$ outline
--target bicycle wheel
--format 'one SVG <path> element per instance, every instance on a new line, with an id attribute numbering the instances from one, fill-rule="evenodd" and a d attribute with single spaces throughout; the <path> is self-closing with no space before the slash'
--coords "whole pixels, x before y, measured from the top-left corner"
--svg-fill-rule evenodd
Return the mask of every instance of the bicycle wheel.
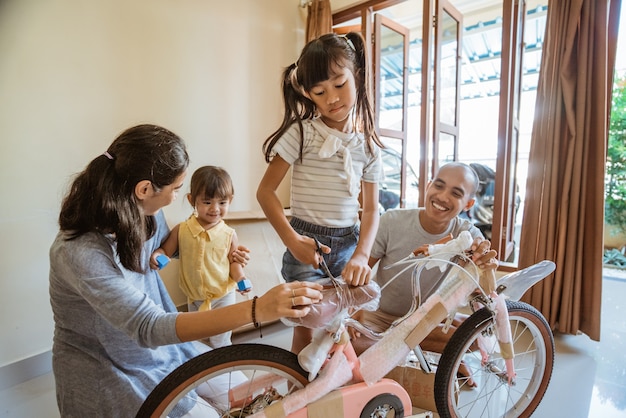
<path id="1" fill-rule="evenodd" d="M 137 417 L 166 417 L 173 411 L 181 410 L 184 412 L 197 401 L 214 407 L 220 417 L 236 418 L 245 417 L 261 410 L 269 404 L 306 385 L 308 374 L 299 364 L 295 354 L 278 347 L 259 344 L 237 344 L 210 351 L 192 359 L 175 369 L 160 383 L 155 388 L 146 399 L 138 412 Z"/>
<path id="2" fill-rule="evenodd" d="M 435 400 L 440 417 L 529 417 L 543 398 L 552 374 L 554 359 L 554 340 L 549 325 L 539 311 L 526 303 L 506 301 L 510 320 L 514 347 L 516 376 L 514 385 L 508 385 L 505 370 L 505 360 L 501 357 L 495 335 L 495 324 L 493 315 L 485 308 L 473 313 L 453 334 L 440 359 L 435 378 Z M 469 387 L 467 379 L 458 373 L 461 362 L 469 369 L 477 386 Z M 489 355 L 488 361 L 482 361 L 480 350 L 476 349 L 479 336 Z"/>
<path id="3" fill-rule="evenodd" d="M 401 400 L 393 394 L 385 393 L 377 396 L 368 402 L 361 413 L 359 418 L 378 418 L 383 417 L 404 418 L 404 408 Z"/>

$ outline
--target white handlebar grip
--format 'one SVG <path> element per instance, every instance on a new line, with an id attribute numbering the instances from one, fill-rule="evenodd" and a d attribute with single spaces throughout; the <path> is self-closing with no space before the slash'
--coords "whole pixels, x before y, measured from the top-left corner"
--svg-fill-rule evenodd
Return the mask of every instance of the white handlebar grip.
<path id="1" fill-rule="evenodd" d="M 458 237 L 444 244 L 433 244 L 428 246 L 428 254 L 432 256 L 443 252 L 450 253 L 454 252 L 461 253 L 470 248 L 473 241 L 473 238 L 469 232 L 470 231 L 462 231 L 458 236 Z"/>
<path id="2" fill-rule="evenodd" d="M 432 257 L 431 261 L 427 262 L 425 268 L 430 269 L 437 266 L 443 273 L 447 265 L 447 261 L 451 253 L 463 253 L 472 246 L 473 238 L 469 232 L 470 231 L 462 231 L 458 236 L 458 237 L 444 244 L 433 244 L 428 246 L 428 255 Z M 439 259 L 442 261 L 437 261 L 437 255 L 442 254 L 445 256 Z"/>

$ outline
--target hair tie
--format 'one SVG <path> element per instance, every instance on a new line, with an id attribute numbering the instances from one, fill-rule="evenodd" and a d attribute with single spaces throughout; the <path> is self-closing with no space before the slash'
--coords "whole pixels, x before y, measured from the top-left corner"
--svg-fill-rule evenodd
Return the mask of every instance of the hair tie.
<path id="1" fill-rule="evenodd" d="M 114 160 L 114 157 L 107 151 L 105 151 L 102 155 L 106 156 L 109 160 Z"/>
<path id="2" fill-rule="evenodd" d="M 290 84 L 291 84 L 294 89 L 295 90 L 300 94 L 304 96 L 305 94 L 304 89 L 300 84 L 297 79 L 297 73 L 298 67 L 296 63 L 292 69 L 289 75 Z"/>
<path id="3" fill-rule="evenodd" d="M 346 36 L 348 35 L 339 35 L 344 38 L 351 49 L 356 52 L 356 49 L 352 41 Z"/>

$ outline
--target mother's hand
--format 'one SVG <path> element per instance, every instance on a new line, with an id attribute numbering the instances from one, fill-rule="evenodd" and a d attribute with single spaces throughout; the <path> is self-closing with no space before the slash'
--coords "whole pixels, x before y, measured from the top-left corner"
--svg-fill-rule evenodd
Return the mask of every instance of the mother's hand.
<path id="1" fill-rule="evenodd" d="M 257 299 L 257 317 L 260 322 L 271 321 L 285 317 L 297 318 L 305 316 L 310 310 L 310 305 L 322 301 L 322 284 L 311 282 L 296 282 L 298 281 L 275 286 Z"/>

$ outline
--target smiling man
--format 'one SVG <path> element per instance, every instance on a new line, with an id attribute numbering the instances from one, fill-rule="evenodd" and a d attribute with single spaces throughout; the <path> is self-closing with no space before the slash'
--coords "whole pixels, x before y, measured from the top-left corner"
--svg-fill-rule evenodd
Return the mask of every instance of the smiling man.
<path id="1" fill-rule="evenodd" d="M 485 240 L 479 229 L 473 226 L 470 220 L 459 217 L 460 213 L 472 207 L 479 182 L 478 176 L 470 166 L 457 162 L 451 162 L 441 167 L 427 188 L 424 207 L 415 209 L 402 209 L 390 210 L 381 215 L 379 227 L 368 264 L 372 267 L 378 264 L 375 279 L 382 289 L 378 311 L 359 311 L 355 317 L 375 332 L 381 332 L 388 328 L 392 322 L 408 312 L 414 299 L 411 282 L 412 270 L 408 270 L 393 279 L 405 266 L 386 267 L 409 255 L 420 246 L 434 243 L 449 235 L 456 238 L 461 231 L 467 230 L 475 238 L 472 247 L 476 264 L 480 266 L 484 261 L 479 257 L 490 249 L 490 242 Z M 437 268 L 432 270 L 422 270 L 417 291 L 417 304 L 425 301 L 437 288 L 441 274 Z M 463 318 L 459 317 L 454 321 L 452 329 L 445 335 L 439 329 L 435 329 L 421 345 L 424 350 L 441 352 L 453 331 Z M 375 342 L 362 335 L 354 334 L 352 342 L 358 355 Z"/>

